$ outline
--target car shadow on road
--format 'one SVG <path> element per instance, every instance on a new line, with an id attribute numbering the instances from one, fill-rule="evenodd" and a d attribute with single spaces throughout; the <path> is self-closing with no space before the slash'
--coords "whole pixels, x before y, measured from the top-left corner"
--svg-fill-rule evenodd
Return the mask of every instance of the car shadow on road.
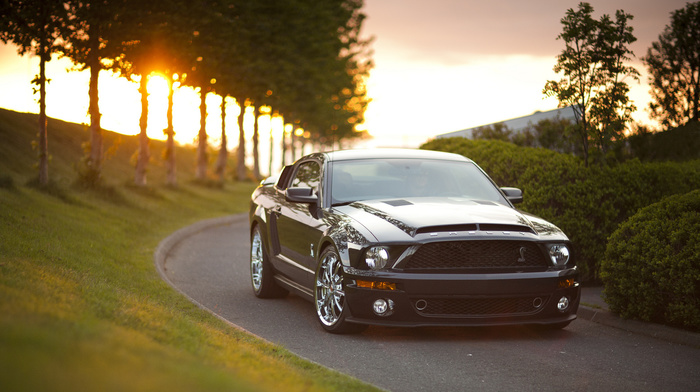
<path id="1" fill-rule="evenodd" d="M 535 341 L 540 340 L 544 341 L 557 340 L 574 336 L 574 332 L 564 329 L 550 329 L 538 326 L 530 326 L 516 325 L 511 326 L 467 327 L 425 327 L 405 328 L 393 327 L 371 326 L 359 336 L 386 341 L 413 341 L 417 342 L 440 341 L 478 341 L 482 342 L 490 340 L 499 341 Z"/>

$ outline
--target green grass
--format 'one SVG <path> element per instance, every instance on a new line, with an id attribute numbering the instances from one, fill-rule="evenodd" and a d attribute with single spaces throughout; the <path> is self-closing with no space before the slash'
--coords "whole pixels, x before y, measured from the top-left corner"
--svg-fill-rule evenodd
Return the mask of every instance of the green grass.
<path id="1" fill-rule="evenodd" d="M 373 387 L 338 373 L 300 359 L 283 348 L 261 341 L 198 308 L 160 279 L 153 262 L 153 254 L 159 242 L 177 229 L 203 219 L 245 212 L 254 183 L 228 183 L 222 187 L 197 186 L 191 181 L 194 157 L 191 147 L 178 150 L 179 188 L 164 187 L 164 170 L 158 158 L 163 143 L 153 142 L 148 188 L 128 186 L 134 172 L 129 160 L 136 146 L 135 138 L 108 133 L 105 146 L 111 158 L 105 163 L 103 187 L 85 190 L 71 186 L 78 176 L 72 166 L 80 160 L 80 144 L 89 138 L 83 126 L 50 120 L 49 124 L 50 176 L 53 184 L 46 190 L 27 185 L 36 176 L 31 142 L 35 135 L 36 116 L 0 110 L 0 283 L 0 388 L 4 391 L 110 391 L 307 390 L 367 390 Z"/>

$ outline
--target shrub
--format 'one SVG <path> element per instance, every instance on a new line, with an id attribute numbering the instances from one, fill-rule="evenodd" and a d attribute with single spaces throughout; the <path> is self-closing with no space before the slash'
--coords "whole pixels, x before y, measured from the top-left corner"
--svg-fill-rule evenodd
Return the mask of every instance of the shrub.
<path id="1" fill-rule="evenodd" d="M 584 280 L 595 280 L 599 278 L 599 261 L 604 254 L 607 238 L 617 229 L 619 225 L 633 215 L 640 209 L 671 195 L 688 192 L 700 188 L 700 160 L 681 164 L 668 162 L 643 164 L 635 160 L 613 167 L 599 167 L 595 166 L 588 168 L 562 165 L 558 167 L 549 163 L 543 168 L 534 167 L 523 173 L 523 182 L 528 185 L 525 201 L 522 208 L 551 221 L 560 227 L 571 239 L 574 244 L 578 265 Z"/>
<path id="2" fill-rule="evenodd" d="M 605 285 L 604 294 L 610 309 L 624 317 L 652 321 L 700 331 L 700 189 L 686 194 L 672 196 L 641 210 L 618 228 L 610 238 L 601 266 L 601 275 Z"/>
<path id="3" fill-rule="evenodd" d="M 522 183 L 522 176 L 529 168 L 536 167 L 542 168 L 552 166 L 564 165 L 571 166 L 580 166 L 580 159 L 568 154 L 563 154 L 542 148 L 520 147 L 508 142 L 492 140 L 472 140 L 460 137 L 436 139 L 421 146 L 422 149 L 436 150 L 455 153 L 465 156 L 473 160 L 488 173 L 495 182 L 501 186 L 510 186 L 526 188 L 528 184 Z"/>

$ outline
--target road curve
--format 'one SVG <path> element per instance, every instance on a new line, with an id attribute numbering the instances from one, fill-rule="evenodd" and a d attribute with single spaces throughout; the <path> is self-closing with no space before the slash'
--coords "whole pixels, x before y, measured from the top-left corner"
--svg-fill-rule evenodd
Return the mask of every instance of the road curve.
<path id="1" fill-rule="evenodd" d="M 200 306 L 235 325 L 269 341 L 280 345 L 300 356 L 386 389 L 398 391 L 498 390 L 541 391 L 556 390 L 588 391 L 592 390 L 695 391 L 700 382 L 700 349 L 676 344 L 579 319 L 563 330 L 545 332 L 523 327 L 497 328 L 420 328 L 412 329 L 373 327 L 358 335 L 334 335 L 324 332 L 316 320 L 312 304 L 292 294 L 285 299 L 261 300 L 253 295 L 249 280 L 249 240 L 247 215 L 243 214 L 201 222 L 176 232 L 161 243 L 156 252 L 156 266 L 165 280 Z"/>

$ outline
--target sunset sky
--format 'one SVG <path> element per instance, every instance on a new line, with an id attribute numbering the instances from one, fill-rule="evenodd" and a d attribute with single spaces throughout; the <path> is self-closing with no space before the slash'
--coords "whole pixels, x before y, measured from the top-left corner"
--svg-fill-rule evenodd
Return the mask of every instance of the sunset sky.
<path id="1" fill-rule="evenodd" d="M 436 135 L 531 114 L 536 111 L 557 108 L 556 98 L 543 98 L 542 89 L 548 79 L 559 79 L 552 69 L 565 44 L 556 39 L 562 28 L 560 21 L 568 8 L 577 8 L 577 0 L 440 0 L 408 2 L 404 0 L 365 0 L 364 36 L 375 36 L 373 45 L 375 66 L 368 82 L 368 92 L 373 100 L 366 114 L 366 127 L 375 138 L 366 146 L 416 147 Z M 670 20 L 670 12 L 685 7 L 685 0 L 608 0 L 591 2 L 596 20 L 604 13 L 613 15 L 617 8 L 635 16 L 632 24 L 638 41 L 631 47 L 637 57 L 642 57 Z M 87 121 L 88 77 L 86 73 L 66 72 L 67 61 L 51 61 L 47 75 L 52 80 L 47 95 L 47 111 L 49 116 L 79 123 Z M 0 107 L 25 112 L 39 112 L 30 82 L 38 72 L 38 59 L 17 56 L 14 46 L 0 45 Z M 130 134 L 137 134 L 140 103 L 136 85 L 120 79 L 105 76 L 100 79 L 102 122 L 103 128 Z M 176 132 L 181 142 L 191 142 L 199 126 L 198 100 L 193 92 L 184 90 L 175 101 Z M 631 97 L 639 109 L 634 116 L 639 122 L 648 122 L 647 106 L 649 99 L 646 70 L 639 60 L 632 62 L 642 74 L 641 83 L 631 82 Z M 165 126 L 163 99 L 158 100 L 158 85 L 154 82 L 149 135 L 162 138 L 162 130 Z M 212 119 L 209 133 L 217 138 L 216 120 Z M 209 108 L 220 105 L 220 98 L 210 97 Z M 228 136 L 234 149 L 238 138 Z M 231 108 L 229 120 L 238 113 Z M 237 132 L 234 124 L 226 128 Z"/>

